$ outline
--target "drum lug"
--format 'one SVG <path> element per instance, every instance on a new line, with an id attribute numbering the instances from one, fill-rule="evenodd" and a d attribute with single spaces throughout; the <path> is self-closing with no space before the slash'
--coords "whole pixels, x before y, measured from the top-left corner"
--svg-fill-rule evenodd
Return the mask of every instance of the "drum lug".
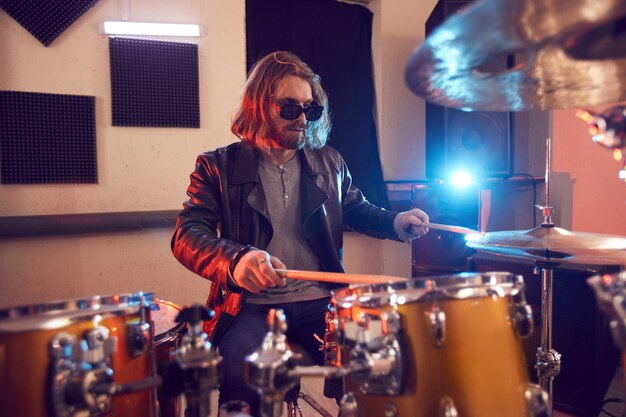
<path id="1" fill-rule="evenodd" d="M 440 309 L 438 305 L 434 304 L 430 310 L 426 314 L 427 320 L 430 325 L 433 338 L 434 345 L 439 348 L 443 347 L 445 342 L 446 334 L 446 317 L 445 313 Z"/>
<path id="2" fill-rule="evenodd" d="M 110 366 L 112 356 L 116 350 L 117 337 L 109 337 L 109 330 L 104 327 L 98 326 L 86 332 L 83 340 L 77 340 L 74 335 L 66 333 L 60 333 L 51 340 L 50 350 L 52 358 L 51 387 L 51 395 L 55 417 L 91 416 L 90 417 L 100 416 L 111 411 L 112 397 L 115 391 L 115 384 L 113 378 L 113 371 Z"/>
<path id="3" fill-rule="evenodd" d="M 549 395 L 536 384 L 527 384 L 525 391 L 525 398 L 527 403 L 528 413 L 529 417 L 551 417 Z"/>
<path id="4" fill-rule="evenodd" d="M 513 327 L 517 336 L 521 339 L 527 338 L 533 333 L 534 327 L 532 310 L 529 304 L 523 303 L 516 303 L 510 305 L 510 315 Z"/>
<path id="5" fill-rule="evenodd" d="M 147 350 L 150 343 L 150 325 L 146 319 L 146 311 L 153 309 L 159 309 L 158 304 L 154 303 L 153 305 L 147 301 L 146 297 L 141 292 L 140 297 L 140 318 L 139 323 L 134 323 L 129 325 L 127 335 L 129 352 L 131 357 L 138 357 L 144 354 Z"/>
<path id="6" fill-rule="evenodd" d="M 458 417 L 459 415 L 453 401 L 450 397 L 445 397 L 440 400 L 439 417 Z"/>
<path id="7" fill-rule="evenodd" d="M 131 357 L 137 357 L 143 355 L 147 351 L 150 337 L 150 325 L 144 322 L 142 323 L 136 323 L 128 325 L 128 347 Z"/>
<path id="8" fill-rule="evenodd" d="M 351 392 L 347 392 L 342 398 L 340 402 L 340 407 L 338 417 L 360 417 L 360 415 L 357 401 L 355 395 Z"/>
<path id="9" fill-rule="evenodd" d="M 391 403 L 386 403 L 384 409 L 384 417 L 398 417 L 399 412 L 398 408 L 395 404 Z"/>
<path id="10" fill-rule="evenodd" d="M 517 336 L 521 339 L 527 338 L 533 333 L 534 327 L 533 316 L 531 307 L 526 301 L 524 293 L 524 282 L 522 276 L 516 276 L 516 280 L 514 286 L 514 290 L 511 294 L 513 302 L 511 304 L 509 308 L 509 312 L 514 330 Z"/>

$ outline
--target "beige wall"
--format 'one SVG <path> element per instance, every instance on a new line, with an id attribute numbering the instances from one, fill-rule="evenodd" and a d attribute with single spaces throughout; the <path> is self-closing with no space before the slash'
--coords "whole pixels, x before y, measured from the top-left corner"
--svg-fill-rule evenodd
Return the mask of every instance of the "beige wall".
<path id="1" fill-rule="evenodd" d="M 0 216 L 179 209 L 184 198 L 189 176 L 198 153 L 233 141 L 228 125 L 245 77 L 244 0 L 132 0 L 129 19 L 141 21 L 200 22 L 205 33 L 198 41 L 200 64 L 201 129 L 111 127 L 108 39 L 98 32 L 98 21 L 121 19 L 123 0 L 101 0 L 48 47 L 44 47 L 4 12 L 0 12 L 0 90 L 10 90 L 92 95 L 96 97 L 99 185 L 0 185 Z M 180 304 L 205 301 L 209 283 L 181 267 L 169 252 L 170 229 L 154 229 L 149 231 L 68 237 L 13 239 L 0 239 L 0 307 L 101 294 L 144 290 Z M 403 80 L 404 65 L 416 45 L 424 39 L 423 23 L 434 5 L 435 0 L 373 0 L 369 7 L 374 13 L 373 43 L 380 151 L 385 180 L 419 179 L 424 177 L 424 101 L 408 92 Z M 606 151 L 590 143 L 584 127 L 576 123 L 571 112 L 555 112 L 555 169 L 575 181 L 571 192 L 562 192 L 560 211 L 571 214 L 573 229 L 626 234 L 624 217 L 625 185 L 616 182 L 617 168 Z M 346 236 L 345 260 L 347 271 L 410 276 L 410 247 L 401 243 L 373 240 L 350 233 Z M 515 142 L 524 157 L 522 169 L 541 172 L 541 143 L 546 135 L 529 129 Z M 561 123 L 571 130 L 560 132 Z M 580 136 L 575 144 L 572 135 Z"/>
<path id="2" fill-rule="evenodd" d="M 0 89 L 54 93 L 92 95 L 96 97 L 97 148 L 99 185 L 0 185 L 0 216 L 157 210 L 172 210 L 180 208 L 197 153 L 232 142 L 229 120 L 245 78 L 244 0 L 239 0 L 136 0 L 130 1 L 129 20 L 202 24 L 204 36 L 187 42 L 198 42 L 199 51 L 201 129 L 111 127 L 111 107 L 108 38 L 99 32 L 99 23 L 106 20 L 121 20 L 124 0 L 101 0 L 46 48 L 5 13 L 0 11 Z M 182 304 L 204 301 L 210 284 L 188 271 L 173 258 L 169 249 L 170 230 L 154 229 L 149 231 L 86 236 L 0 240 L 0 306 L 139 290 L 155 292 L 157 296 Z"/>
<path id="3" fill-rule="evenodd" d="M 614 160 L 611 151 L 593 142 L 584 122 L 576 117 L 573 109 L 553 111 L 553 169 L 555 173 L 554 191 L 556 207 L 565 211 L 566 217 L 561 220 L 563 227 L 576 231 L 585 231 L 626 236 L 626 183 L 618 179 L 620 164 Z M 611 105 L 589 107 L 592 111 L 600 112 Z"/>

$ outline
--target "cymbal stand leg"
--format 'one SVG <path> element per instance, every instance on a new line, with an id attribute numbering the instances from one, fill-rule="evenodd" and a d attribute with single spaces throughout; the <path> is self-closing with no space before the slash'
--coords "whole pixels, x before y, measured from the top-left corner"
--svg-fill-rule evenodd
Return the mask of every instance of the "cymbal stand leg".
<path id="1" fill-rule="evenodd" d="M 548 406 L 551 415 L 552 409 L 553 387 L 553 380 L 560 372 L 560 361 L 561 355 L 552 348 L 552 312 L 553 290 L 553 268 L 541 267 L 542 283 L 542 324 L 541 345 L 537 350 L 537 359 L 536 368 L 540 386 L 549 395 Z"/>

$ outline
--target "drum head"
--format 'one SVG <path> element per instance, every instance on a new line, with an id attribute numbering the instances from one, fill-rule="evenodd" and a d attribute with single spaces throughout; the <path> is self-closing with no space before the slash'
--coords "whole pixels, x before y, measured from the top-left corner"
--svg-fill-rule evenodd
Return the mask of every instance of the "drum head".
<path id="1" fill-rule="evenodd" d="M 332 291 L 333 299 L 338 308 L 350 308 L 351 306 L 372 307 L 401 304 L 418 301 L 424 299 L 461 299 L 494 295 L 504 296 L 520 289 L 514 284 L 522 278 L 507 272 L 487 272 L 475 273 L 465 272 L 460 274 L 443 275 L 425 278 L 416 278 L 412 280 L 382 284 L 355 285 Z"/>
<path id="2" fill-rule="evenodd" d="M 182 309 L 180 306 L 172 302 L 159 299 L 155 300 L 158 310 L 152 311 L 152 318 L 154 325 L 154 335 L 155 333 L 154 343 L 158 344 L 168 337 L 168 334 L 179 331 L 184 326 L 184 322 L 177 323 L 176 318 Z"/>

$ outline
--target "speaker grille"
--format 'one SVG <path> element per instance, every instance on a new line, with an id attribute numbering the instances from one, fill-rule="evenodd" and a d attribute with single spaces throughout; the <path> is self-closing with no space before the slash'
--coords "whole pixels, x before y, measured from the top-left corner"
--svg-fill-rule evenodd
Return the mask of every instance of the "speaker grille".
<path id="1" fill-rule="evenodd" d="M 495 178 L 508 177 L 513 173 L 512 114 L 507 112 L 468 112 L 440 106 L 426 102 L 426 176 L 431 179 L 446 179 L 453 171 L 462 170 L 470 172 L 477 178 Z M 426 35 L 430 34 L 451 15 L 472 2 L 465 0 L 440 0 L 436 5 L 426 23 Z M 489 74 L 503 72 L 513 64 L 513 59 L 507 55 L 501 55 L 487 61 L 476 70 Z"/>

